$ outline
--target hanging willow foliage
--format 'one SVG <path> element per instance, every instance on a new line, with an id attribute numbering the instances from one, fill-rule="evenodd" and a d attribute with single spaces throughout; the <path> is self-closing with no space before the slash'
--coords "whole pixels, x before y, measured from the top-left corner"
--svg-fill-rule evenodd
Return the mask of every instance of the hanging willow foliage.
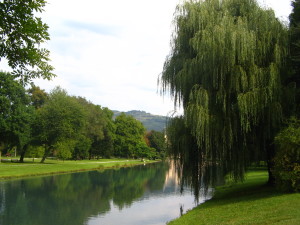
<path id="1" fill-rule="evenodd" d="M 162 94 L 170 93 L 176 104 L 183 106 L 184 116 L 173 120 L 181 119 L 184 123 L 179 126 L 174 121 L 169 123 L 169 134 L 172 147 L 171 155 L 178 159 L 178 163 L 183 169 L 186 164 L 197 165 L 198 172 L 189 173 L 193 180 L 192 184 L 196 190 L 200 188 L 204 165 L 218 165 L 224 173 L 229 173 L 236 180 L 242 179 L 246 166 L 257 156 L 263 157 L 268 142 L 273 139 L 274 133 L 281 121 L 281 75 L 284 68 L 287 51 L 287 29 L 275 16 L 274 11 L 267 9 L 262 9 L 255 0 L 208 0 L 204 1 L 188 1 L 177 7 L 174 18 L 175 28 L 172 37 L 172 49 L 170 55 L 166 59 L 161 77 L 160 76 Z M 173 131 L 177 129 L 182 129 L 181 133 Z M 194 157 L 185 157 L 192 154 Z"/>

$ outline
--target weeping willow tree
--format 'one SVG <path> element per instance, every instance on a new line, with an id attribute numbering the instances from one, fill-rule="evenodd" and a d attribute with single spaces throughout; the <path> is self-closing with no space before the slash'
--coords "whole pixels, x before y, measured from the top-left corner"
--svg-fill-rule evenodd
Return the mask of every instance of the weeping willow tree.
<path id="1" fill-rule="evenodd" d="M 296 99 L 296 115 L 299 119 L 300 117 L 300 0 L 293 0 L 292 3 L 293 10 L 289 17 L 290 19 L 290 51 L 291 61 L 292 75 L 290 79 L 293 82 L 295 82 L 297 90 Z"/>
<path id="2" fill-rule="evenodd" d="M 256 160 L 267 160 L 272 167 L 270 159 L 274 156 L 273 142 L 274 136 L 281 122 L 282 115 L 281 100 L 281 81 L 284 71 L 288 40 L 287 29 L 276 17 L 272 10 L 261 8 L 255 0 L 207 0 L 205 1 L 188 1 L 178 6 L 174 15 L 174 23 L 175 27 L 171 43 L 171 53 L 166 59 L 160 79 L 162 94 L 171 94 L 176 105 L 182 106 L 184 112 L 182 116 L 173 118 L 170 122 L 168 128 L 168 138 L 171 145 L 170 152 L 176 160 L 181 172 L 182 183 L 189 183 L 194 187 L 196 195 L 204 184 L 209 185 L 215 182 L 218 174 L 223 176 L 227 173 L 236 180 L 242 180 L 246 167 Z M 273 182 L 271 171 L 269 181 Z"/>

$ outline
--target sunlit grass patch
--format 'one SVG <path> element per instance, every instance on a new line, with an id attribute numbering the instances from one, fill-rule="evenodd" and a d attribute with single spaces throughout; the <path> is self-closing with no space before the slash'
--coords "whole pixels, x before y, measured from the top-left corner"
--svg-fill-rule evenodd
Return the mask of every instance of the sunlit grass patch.
<path id="1" fill-rule="evenodd" d="M 102 170 L 106 168 L 113 168 L 117 167 L 118 168 L 128 166 L 143 164 L 140 160 L 122 159 L 110 159 L 88 160 L 81 160 L 73 161 L 65 160 L 65 161 L 53 159 L 49 159 L 44 162 L 46 163 L 39 163 L 40 160 L 36 159 L 33 163 L 32 159 L 26 159 L 24 163 L 14 163 L 8 162 L 4 163 L 0 163 L 0 179 L 16 178 L 18 177 L 43 175 L 61 173 L 76 172 L 92 170 L 98 170 L 98 169 Z M 154 161 L 147 161 L 150 162 L 156 162 Z"/>
<path id="2" fill-rule="evenodd" d="M 277 191 L 275 188 L 266 186 L 268 172 L 264 171 L 252 171 L 247 174 L 245 182 L 236 184 L 231 183 L 217 188 L 213 198 L 184 215 L 180 218 L 169 223 L 173 225 L 179 224 L 182 225 L 186 224 L 190 225 L 197 224 L 274 224 L 300 224 L 300 193 L 288 194 Z"/>

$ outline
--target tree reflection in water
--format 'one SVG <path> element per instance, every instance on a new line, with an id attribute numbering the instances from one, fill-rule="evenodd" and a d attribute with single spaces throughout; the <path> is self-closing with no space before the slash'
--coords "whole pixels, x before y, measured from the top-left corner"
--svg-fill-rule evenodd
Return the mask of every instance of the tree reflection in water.
<path id="1" fill-rule="evenodd" d="M 146 199 L 149 194 L 167 194 L 175 191 L 178 185 L 167 185 L 172 179 L 168 176 L 169 165 L 165 163 L 157 163 L 145 166 L 138 166 L 130 168 L 122 168 L 113 170 L 97 171 L 42 177 L 0 182 L 0 224 L 31 225 L 61 225 L 80 225 L 87 224 L 90 218 L 95 218 L 102 217 L 116 207 L 119 211 L 130 206 L 135 201 L 142 197 Z"/>

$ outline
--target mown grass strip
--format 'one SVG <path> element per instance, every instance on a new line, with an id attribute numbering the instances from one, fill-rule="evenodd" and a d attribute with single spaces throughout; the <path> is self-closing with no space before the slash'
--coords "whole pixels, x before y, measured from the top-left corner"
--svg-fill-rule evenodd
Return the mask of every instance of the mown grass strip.
<path id="1" fill-rule="evenodd" d="M 143 164 L 145 163 L 140 160 L 114 159 L 101 159 L 99 160 L 90 160 L 70 161 L 48 160 L 42 164 L 38 162 L 38 160 L 34 162 L 27 160 L 23 163 L 12 163 L 8 162 L 4 163 L 0 163 L 0 179 L 7 179 L 23 177 L 30 176 L 35 176 L 44 175 L 65 173 L 86 171 L 93 170 L 99 170 L 111 168 L 115 168 L 131 166 Z M 146 163 L 151 163 L 157 161 L 146 161 Z"/>
<path id="2" fill-rule="evenodd" d="M 224 186 L 217 188 L 214 197 L 210 200 L 202 204 L 181 217 L 169 223 L 169 225 L 199 225 L 203 224 L 207 225 L 212 224 L 249 224 L 253 225 L 258 224 L 287 224 L 292 225 L 300 224 L 300 194 L 298 193 L 289 194 L 280 192 L 274 188 L 266 186 L 267 176 L 268 175 L 266 171 L 250 171 L 247 175 L 245 182 L 236 184 L 230 183 Z"/>

